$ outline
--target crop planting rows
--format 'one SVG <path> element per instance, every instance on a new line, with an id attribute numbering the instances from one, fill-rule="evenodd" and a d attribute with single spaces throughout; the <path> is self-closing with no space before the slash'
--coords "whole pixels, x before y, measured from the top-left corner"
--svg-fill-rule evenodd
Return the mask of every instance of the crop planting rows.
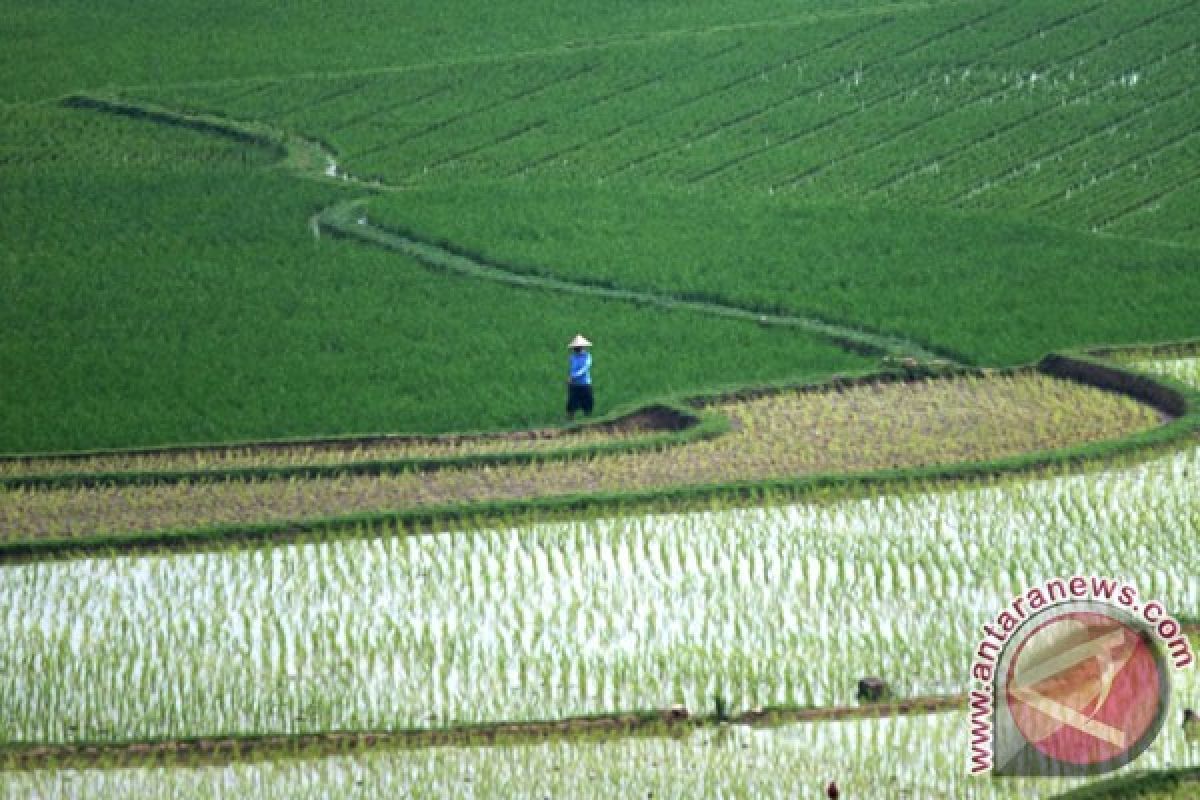
<path id="1" fill-rule="evenodd" d="M 807 474 L 853 472 L 994 459 L 1118 437 L 1157 425 L 1159 413 L 1126 397 L 1028 371 L 1015 373 L 860 386 L 825 392 L 784 391 L 752 399 L 720 402 L 708 409 L 728 417 L 734 430 L 723 436 L 664 450 L 555 461 L 442 470 L 430 475 L 416 470 L 377 476 L 349 474 L 317 479 L 288 478 L 256 481 L 184 482 L 171 485 L 49 489 L 19 488 L 0 493 L 0 527 L 9 539 L 186 529 L 262 523 L 280 524 L 309 518 L 465 503 L 724 483 L 732 475 L 743 481 L 781 479 Z"/>
<path id="2" fill-rule="evenodd" d="M 981 624 L 1017 592 L 1049 577 L 1082 571 L 1124 578 L 1183 617 L 1200 612 L 1200 508 L 1194 486 L 1200 446 L 1122 469 L 939 492 L 906 492 L 819 504 L 592 520 L 421 536 L 385 535 L 369 539 L 322 538 L 289 545 L 201 553 L 45 562 L 0 568 L 0 741 L 75 742 L 239 733 L 440 727 L 455 722 L 538 719 L 680 704 L 710 712 L 717 696 L 732 713 L 761 705 L 824 706 L 851 703 L 858 676 L 883 674 L 901 696 L 962 691 Z M 955 713 L 903 720 L 814 723 L 760 732 L 723 728 L 680 739 L 561 741 L 511 747 L 361 753 L 351 757 L 228 767 L 228 781 L 253 781 L 265 796 L 342 785 L 456 791 L 467 784 L 484 796 L 568 791 L 566 783 L 587 774 L 600 797 L 616 784 L 681 798 L 721 787 L 770 795 L 836 777 L 849 786 L 1019 797 L 1023 784 L 963 782 L 965 718 Z M 4 773 L 10 789 L 59 790 L 65 782 L 154 793 L 203 792 L 204 769 Z M 1195 755 L 1172 724 L 1143 765 L 1195 763 Z M 1177 677 L 1171 718 L 1199 697 L 1193 670 Z M 1200 379 L 1200 359 L 1183 364 L 1139 363 L 1187 379 Z"/>
<path id="3" fill-rule="evenodd" d="M 267 730 L 292 731 L 413 726 L 494 719 L 532 719 L 681 702 L 702 709 L 718 694 L 737 710 L 765 704 L 822 705 L 848 702 L 857 675 L 887 673 L 904 695 L 957 691 L 981 614 L 1039 579 L 1083 568 L 1128 578 L 1184 615 L 1200 610 L 1200 543 L 1192 475 L 1200 465 L 1200 448 L 1124 470 L 947 493 L 898 495 L 817 506 L 575 523 L 496 532 L 322 542 L 224 553 L 47 563 L 13 568 L 0 617 L 7 620 L 3 665 L 6 739 L 56 741 Z M 1200 361 L 1139 363 L 1195 380 Z M 46 613 L 35 620 L 23 610 L 39 602 Z M 93 691 L 116 680 L 129 691 Z M 896 603 L 897 597 L 922 598 L 926 605 Z M 184 701 L 192 696 L 212 699 L 199 707 Z"/>
<path id="4" fill-rule="evenodd" d="M 162 798 L 256 797 L 267 798 L 387 797 L 438 798 L 453 796 L 484 798 L 736 797 L 785 799 L 822 797 L 824 784 L 835 778 L 846 797 L 967 797 L 985 799 L 1044 797 L 1080 781 L 1014 779 L 995 781 L 966 778 L 963 768 L 967 722 L 965 714 L 953 713 L 910 718 L 824 723 L 761 731 L 738 727 L 697 731 L 688 736 L 590 741 L 561 741 L 505 746 L 365 751 L 351 755 L 175 769 L 149 768 L 42 770 L 4 774 L 0 780 L 16 796 L 50 797 L 63 795 Z M 1194 751 L 1172 725 L 1137 762 L 1146 769 L 1195 762 Z"/>
<path id="5" fill-rule="evenodd" d="M 1055 450 L 1094 455 L 1157 439 L 1166 411 L 1026 367 L 916 380 L 835 380 L 831 386 L 749 391 L 688 400 L 705 427 L 679 432 L 679 408 L 567 431 L 317 440 L 0 457 L 0 796 L 818 797 L 830 778 L 848 795 L 1023 797 L 1072 784 L 965 778 L 967 715 L 914 704 L 852 720 L 860 677 L 882 675 L 897 699 L 958 703 L 983 624 L 1021 590 L 1058 575 L 1099 574 L 1130 582 L 1182 619 L 1200 620 L 1200 445 L 1194 440 L 1087 469 L 990 474 Z M 759 334 L 747 352 L 780 347 L 771 332 L 803 334 L 795 375 L 866 368 L 870 352 L 910 372 L 1029 362 L 1027 352 L 994 340 L 1021 337 L 1031 352 L 1103 341 L 1161 340 L 1146 309 L 1179 315 L 1139 271 L 1184 299 L 1193 286 L 1176 257 L 1200 242 L 1200 128 L 1193 113 L 1200 0 L 976 0 L 845 8 L 725 24 L 693 25 L 630 34 L 604 24 L 551 47 L 498 21 L 508 53 L 457 42 L 438 62 L 306 70 L 271 76 L 120 88 L 50 107 L 0 105 L 1 165 L 55 211 L 83 180 L 90 198 L 143 181 L 147 196 L 189 216 L 200 194 L 227 195 L 234 174 L 288 198 L 213 235 L 183 226 L 179 238 L 198 259 L 224 265 L 211 239 L 256 241 L 266 220 L 318 249 L 389 248 L 436 270 L 589 301 L 700 314 Z M 1172 720 L 1200 703 L 1196 669 L 1176 674 L 1168 726 L 1138 767 L 1199 765 L 1200 753 Z M 733 246 L 674 245 L 673 220 L 706 205 Z M 1126 353 L 1113 357 L 1200 389 L 1200 359 Z M 62 225 L 16 214 L 17 251 L 56 236 L 84 253 Z M 1026 256 L 1041 249 L 1062 274 L 1062 308 L 1045 307 L 1044 277 Z M 674 719 L 626 736 L 584 736 L 587 723 Z M 215 754 L 213 743 L 273 736 L 258 758 Z M 764 706 L 785 714 L 826 713 L 838 720 L 767 726 Z M 809 259 L 774 256 L 822 224 L 840 231 L 807 239 Z M 611 198 L 645 213 L 633 243 Z M 850 248 L 847 219 L 886 221 Z M 340 357 L 345 345 L 327 331 L 304 345 Z M 136 130 L 146 123 L 192 129 L 181 141 Z M 396 296 L 433 298 L 426 284 L 398 282 Z M 1000 254 L 965 255 L 965 245 L 999 243 Z M 38 556 L 36 544 L 69 553 L 77 544 L 91 555 Z M 967 463 L 953 483 L 921 481 Z M 850 477 L 884 481 L 885 489 L 851 488 Z M 1113 325 L 1092 320 L 1117 297 Z M 38 286 L 32 266 L 12 287 Z M 156 178 L 178 166 L 178 185 Z M 924 259 L 930 229 L 940 248 Z"/>
<path id="6" fill-rule="evenodd" d="M 1071 72 L 1061 76 L 1056 62 L 1031 65 L 1028 75 L 1019 76 L 1009 85 L 964 103 L 948 105 L 938 117 L 956 115 L 957 123 L 949 130 L 935 128 L 937 135 L 945 137 L 941 142 L 922 137 L 925 145 L 945 149 L 936 152 L 927 160 L 889 176 L 871 189 L 875 192 L 886 191 L 919 174 L 955 165 L 961 155 L 970 155 L 969 171 L 973 173 L 1019 154 L 1017 150 L 1027 139 L 1023 127 L 1071 106 L 1083 106 L 1087 111 L 1094 100 L 1104 100 L 1119 86 L 1127 86 L 1125 75 L 1115 76 L 1097 87 L 1077 86 Z M 1123 44 L 1140 51 L 1146 46 L 1138 38 L 1152 35 L 1158 24 L 1172 15 L 1167 13 L 1138 21 L 1111 37 L 1069 54 L 1056 53 L 1057 59 L 1064 63 L 1098 62 L 1105 66 L 1104 49 Z M 1040 82 L 1049 82 L 1058 102 L 1054 104 L 1022 108 L 1023 103 L 1008 103 L 1004 101 L 1021 99 L 1023 93 L 1036 90 Z M 991 106 L 996 104 L 1014 113 L 1014 117 L 998 126 L 995 113 L 978 120 L 963 116 L 963 111 L 975 106 Z M 1168 64 L 1171 58 L 1190 51 L 1191 43 L 1185 39 L 1174 51 L 1164 51 L 1157 65 L 1160 69 Z M 967 66 L 960 75 L 943 75 L 944 83 L 953 80 L 969 82 L 971 69 Z M 962 135 L 972 132 L 973 124 L 982 124 L 985 130 L 972 140 Z M 1143 95 L 1139 104 L 1146 111 L 1153 109 L 1154 99 Z M 1153 41 L 1159 47 L 1173 43 L 1154 36 Z M 1003 155 L 988 149 L 997 141 L 1003 149 Z M 1150 85 L 1158 83 L 1156 70 Z M 1078 125 L 1082 120 L 1075 119 L 1072 124 Z"/>
<path id="7" fill-rule="evenodd" d="M 1068 167 L 1074 160 L 1105 159 L 1111 165 L 1106 175 L 1110 177 L 1137 163 L 1138 159 L 1152 154 L 1131 153 L 1122 158 L 1117 154 L 1106 154 L 1105 150 L 1134 136 L 1151 136 L 1161 142 L 1158 146 L 1159 151 L 1177 146 L 1195 135 L 1195 128 L 1190 125 L 1187 116 L 1172 114 L 1188 102 L 1191 91 L 1190 87 L 1178 87 L 1150 103 L 1132 108 L 1124 115 L 1115 119 L 1109 116 L 1103 107 L 1095 107 L 1095 121 L 1078 137 L 1043 150 L 1030 150 L 1024 163 L 1008 167 L 1002 171 L 984 179 L 979 185 L 953 198 L 952 202 L 960 206 L 971 203 L 973 207 L 985 207 L 996 200 L 996 192 L 1014 179 L 1032 173 L 1049 174 L 1052 169 Z M 1045 207 L 1068 199 L 1091 184 L 1092 180 L 1082 180 L 1062 190 L 1060 181 L 1054 183 L 1056 192 L 1035 203 L 1035 207 Z M 1163 118 L 1150 128 L 1145 125 L 1147 112 L 1163 112 Z M 974 155 L 980 169 L 987 169 L 980 154 Z M 975 198 L 990 193 L 982 203 Z M 1019 146 L 1022 142 L 1016 141 L 1009 146 Z M 1032 148 L 1036 143 L 1028 142 L 1026 146 Z"/>
<path id="8" fill-rule="evenodd" d="M 383 75 L 276 82 L 254 92 L 162 92 L 157 99 L 287 126 L 332 143 L 353 171 L 408 185 L 512 176 L 614 179 L 623 176 L 683 183 L 712 182 L 737 190 L 799 189 L 815 198 L 872 196 L 883 201 L 1015 210 L 1049 207 L 1057 219 L 1082 228 L 1144 229 L 1134 217 L 1147 210 L 1167 219 L 1170 235 L 1190 236 L 1180 216 L 1194 186 L 1195 127 L 1187 113 L 1196 67 L 1196 3 L 1167 0 L 1082 5 L 1063 1 L 948 5 L 922 13 L 720 33 L 647 47 L 630 44 L 612 49 Z"/>

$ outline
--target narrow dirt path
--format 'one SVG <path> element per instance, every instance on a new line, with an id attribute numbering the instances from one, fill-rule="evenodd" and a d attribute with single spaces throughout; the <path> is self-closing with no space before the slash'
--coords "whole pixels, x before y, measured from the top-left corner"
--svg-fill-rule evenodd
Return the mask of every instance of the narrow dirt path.
<path id="1" fill-rule="evenodd" d="M 128 742 L 64 744 L 16 744 L 0 747 L 0 765 L 23 769 L 104 766 L 132 767 L 178 761 L 193 766 L 201 763 L 214 765 L 277 758 L 299 752 L 312 757 L 335 754 L 363 748 L 411 749 L 531 743 L 551 738 L 558 740 L 589 737 L 680 736 L 699 728 L 730 724 L 763 728 L 800 723 L 922 715 L 966 708 L 966 695 L 954 694 L 908 698 L 895 701 L 836 707 L 756 709 L 723 720 L 711 715 L 693 716 L 683 706 L 653 711 L 617 713 L 528 722 L 500 722 L 444 728 L 391 731 L 335 731 L 307 734 L 277 734 L 202 737 Z"/>
<path id="2" fill-rule="evenodd" d="M 313 216 L 309 223 L 315 229 L 406 254 L 426 266 L 477 279 L 485 279 L 509 285 L 686 311 L 761 325 L 789 327 L 813 334 L 854 352 L 923 360 L 946 360 L 943 356 L 916 342 L 900 336 L 865 331 L 855 327 L 799 315 L 769 313 L 733 304 L 686 300 L 665 293 L 620 289 L 513 271 L 497 263 L 457 253 L 453 249 L 382 228 L 370 222 L 363 211 L 364 198 L 339 203 Z M 186 113 L 157 105 L 79 94 L 66 100 L 72 107 L 142 119 L 156 123 L 183 127 L 244 142 L 276 147 L 282 153 L 283 163 L 305 178 L 350 184 L 374 192 L 403 191 L 403 187 L 360 179 L 342 170 L 334 154 L 320 144 L 266 125 L 234 121 L 208 115 Z"/>
<path id="3" fill-rule="evenodd" d="M 739 306 L 681 299 L 668 295 L 634 290 L 620 289 L 512 271 L 499 264 L 460 254 L 442 246 L 365 222 L 361 201 L 351 201 L 328 208 L 315 218 L 320 228 L 344 237 L 401 252 L 427 266 L 474 278 L 504 283 L 509 285 L 658 307 L 662 309 L 687 311 L 721 318 L 740 320 L 766 326 L 790 327 L 824 338 L 845 349 L 860 353 L 912 358 L 923 361 L 948 360 L 919 344 L 900 337 L 868 332 L 846 326 L 797 315 L 766 313 Z"/>

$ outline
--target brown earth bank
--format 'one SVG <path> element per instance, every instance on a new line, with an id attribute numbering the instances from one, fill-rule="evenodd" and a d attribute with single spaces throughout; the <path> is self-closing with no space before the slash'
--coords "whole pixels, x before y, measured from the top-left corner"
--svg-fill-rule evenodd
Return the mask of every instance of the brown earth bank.
<path id="1" fill-rule="evenodd" d="M 721 720 L 714 715 L 695 716 L 680 706 L 655 711 L 619 713 L 529 722 L 502 722 L 442 728 L 393 731 L 337 731 L 310 734 L 209 737 L 132 742 L 64 744 L 12 744 L 0 746 L 0 769 L 25 769 L 77 767 L 125 767 L 159 765 L 213 765 L 299 756 L 318 757 L 378 747 L 402 749 L 535 743 L 547 739 L 642 736 L 684 736 L 698 728 L 726 724 L 768 727 L 798 723 L 864 718 L 878 718 L 942 712 L 965 707 L 965 695 L 955 694 L 840 707 L 753 709 Z"/>

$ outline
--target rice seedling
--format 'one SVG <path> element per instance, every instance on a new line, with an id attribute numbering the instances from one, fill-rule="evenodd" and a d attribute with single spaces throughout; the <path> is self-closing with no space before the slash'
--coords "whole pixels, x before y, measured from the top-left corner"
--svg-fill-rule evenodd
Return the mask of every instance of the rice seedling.
<path id="1" fill-rule="evenodd" d="M 956 712 L 909 717 L 809 723 L 759 730 L 735 725 L 701 728 L 686 735 L 626 738 L 586 737 L 478 747 L 450 746 L 425 749 L 357 748 L 349 753 L 319 756 L 302 751 L 281 753 L 283 758 L 213 765 L 191 763 L 186 755 L 158 765 L 143 765 L 135 758 L 110 768 L 0 770 L 0 790 L 15 796 L 116 796 L 202 798 L 234 795 L 275 798 L 471 796 L 481 798 L 539 797 L 606 798 L 611 796 L 669 798 L 711 796 L 757 798 L 819 798 L 831 779 L 850 797 L 964 797 L 1003 800 L 1054 794 L 1088 782 L 1084 779 L 993 779 L 968 777 L 961 761 L 967 730 L 966 713 Z M 1196 749 L 1173 724 L 1137 762 L 1137 770 L 1200 764 Z M 1195 694 L 1194 682 L 1184 690 Z"/>
<path id="2" fill-rule="evenodd" d="M 593 456 L 567 462 L 482 466 L 423 474 L 409 471 L 393 475 L 221 482 L 185 482 L 171 486 L 0 490 L 0 535 L 11 539 L 196 528 L 232 524 L 274 523 L 368 512 L 527 498 L 764 480 L 817 473 L 854 472 L 993 459 L 1126 435 L 1159 424 L 1158 412 L 1129 398 L 1025 370 L 1017 373 L 933 379 L 907 383 L 875 384 L 821 392 L 787 391 L 715 403 L 712 410 L 730 417 L 731 434 L 662 451 Z"/>
<path id="3" fill-rule="evenodd" d="M 1194 448 L 1123 469 L 929 493 L 913 491 L 817 504 L 525 525 L 500 530 L 348 539 L 319 537 L 289 545 L 201 553 L 50 562 L 0 567 L 0 739 L 38 741 L 417 727 L 486 721 L 540 719 L 682 703 L 700 711 L 719 694 L 732 712 L 770 705 L 825 706 L 852 703 L 858 677 L 882 673 L 901 697 L 960 691 L 981 622 L 1031 582 L 1083 570 L 1126 578 L 1183 617 L 1200 611 L 1200 524 L 1194 480 L 1200 449 Z"/>
<path id="4" fill-rule="evenodd" d="M 1200 389 L 1200 358 L 1160 358 L 1147 360 L 1135 360 L 1131 364 L 1138 369 L 1172 378 Z"/>

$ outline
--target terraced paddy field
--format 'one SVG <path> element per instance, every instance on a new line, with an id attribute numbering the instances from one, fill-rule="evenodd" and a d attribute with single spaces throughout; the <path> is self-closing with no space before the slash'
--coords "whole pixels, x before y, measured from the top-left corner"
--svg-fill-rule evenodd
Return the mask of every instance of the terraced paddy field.
<path id="1" fill-rule="evenodd" d="M 7 624 L 3 701 L 10 739 L 37 741 L 132 739 L 272 731 L 374 730 L 510 720 L 554 719 L 626 709 L 709 708 L 717 694 L 736 712 L 760 706 L 818 707 L 852 705 L 857 678 L 883 672 L 903 697 L 962 692 L 964 666 L 991 611 L 1039 580 L 1084 569 L 1124 577 L 1183 616 L 1200 612 L 1200 556 L 1192 478 L 1200 462 L 1195 450 L 1125 470 L 946 493 L 909 493 L 822 505 L 580 522 L 506 530 L 332 541 L 207 554 L 88 560 L 21 567 L 0 611 Z M 32 619 L 22 611 L 36 603 L 41 613 Z"/>
<path id="2" fill-rule="evenodd" d="M 333 793 L 346 797 L 560 797 L 603 798 L 612 796 L 818 798 L 833 778 L 846 796 L 1013 798 L 1038 797 L 1076 785 L 1079 781 L 1018 779 L 991 783 L 962 777 L 958 754 L 964 751 L 965 714 L 947 713 L 920 717 L 823 723 L 759 730 L 736 725 L 677 734 L 617 740 L 557 741 L 469 748 L 451 747 L 410 751 L 368 750 L 307 760 L 302 752 L 287 760 L 222 766 L 152 767 L 25 773 L 11 777 L 12 790 L 52 796 L 77 792 L 143 797 L 211 797 L 217 784 L 232 796 L 317 798 Z M 1194 748 L 1175 730 L 1163 737 L 1143 759 L 1146 767 L 1196 762 Z"/>
<path id="3" fill-rule="evenodd" d="M 1194 797 L 1200 750 L 1178 721 L 1200 703 L 1194 665 L 1175 673 L 1164 733 L 1119 781 L 968 778 L 970 665 L 984 623 L 1022 589 L 1059 575 L 1096 574 L 1131 583 L 1191 627 L 1200 621 L 1200 470 L 1195 101 L 1200 4 L 1186 0 L 934 0 L 927 2 L 576 3 L 568 13 L 544 0 L 458 4 L 168 3 L 97 8 L 71 0 L 0 3 L 0 208 L 0 709 L 0 797 L 820 797 L 833 779 L 846 797 L 1041 797 L 1078 789 L 1125 798 L 1144 769 L 1151 796 Z M 598 422 L 562 428 L 563 343 L 579 330 L 595 340 Z M 887 680 L 886 702 L 860 702 L 855 686 L 866 675 Z"/>
<path id="4" fill-rule="evenodd" d="M 727 419 L 732 431 L 716 438 L 648 451 L 516 464 L 491 463 L 429 472 L 401 464 L 398 474 L 339 475 L 323 478 L 286 477 L 208 482 L 188 478 L 162 486 L 90 486 L 82 488 L 13 488 L 0 495 L 0 526 L 10 540 L 273 524 L 283 526 L 308 519 L 468 504 L 717 485 L 732 478 L 744 483 L 835 473 L 860 473 L 962 462 L 995 460 L 1131 434 L 1159 424 L 1161 412 L 1125 397 L 1033 372 L 1013 374 L 860 385 L 837 391 L 783 391 L 712 402 L 707 409 Z M 147 468 L 146 456 L 98 456 L 71 461 L 74 470 L 107 470 Z M 62 461 L 51 457 L 46 464 L 28 458 L 9 465 L 10 475 L 23 468 L 39 475 L 58 468 Z M 361 445 L 355 454 L 377 460 L 391 454 L 391 445 Z M 257 458 L 292 458 L 292 448 L 277 453 L 265 452 Z M 168 458 L 200 459 L 183 451 Z"/>
<path id="5" fill-rule="evenodd" d="M 862 793 L 1012 797 L 1065 789 L 1075 783 L 999 782 L 965 777 L 966 714 L 955 710 L 893 718 L 787 723 L 787 709 L 854 709 L 854 683 L 864 674 L 886 674 L 898 698 L 958 697 L 983 623 L 1012 596 L 1042 579 L 1084 570 L 1129 581 L 1185 618 L 1200 613 L 1200 533 L 1195 480 L 1200 452 L 1194 445 L 1123 467 L 951 489 L 905 489 L 814 503 L 667 515 L 625 516 L 413 536 L 397 531 L 349 539 L 335 528 L 292 544 L 227 547 L 205 552 L 91 557 L 4 567 L 0 617 L 6 620 L 1 665 L 7 791 L 209 797 L 217 774 L 223 789 L 271 796 L 339 793 L 610 796 L 613 787 L 663 796 L 817 796 L 825 779 Z M 604 718 L 614 712 L 686 706 L 701 720 L 715 705 L 726 724 L 618 722 L 644 732 L 632 739 L 568 724 L 558 735 L 521 733 L 520 722 Z M 1199 755 L 1173 723 L 1139 767 L 1196 765 Z M 1200 359 L 1136 362 L 1139 368 L 1200 382 Z M 1178 674 L 1171 714 L 1199 701 L 1193 670 Z M 270 732 L 284 737 L 252 758 L 254 736 Z M 84 761 L 66 773 L 38 765 L 55 759 Z M 759 707 L 783 710 L 772 727 L 761 726 Z M 364 738 L 321 740 L 335 730 L 372 732 Z M 176 753 L 148 743 L 161 742 L 184 742 Z M 243 744 L 197 747 L 233 737 Z M 924 760 L 896 756 L 917 749 Z M 507 735 L 495 722 L 517 723 Z"/>

